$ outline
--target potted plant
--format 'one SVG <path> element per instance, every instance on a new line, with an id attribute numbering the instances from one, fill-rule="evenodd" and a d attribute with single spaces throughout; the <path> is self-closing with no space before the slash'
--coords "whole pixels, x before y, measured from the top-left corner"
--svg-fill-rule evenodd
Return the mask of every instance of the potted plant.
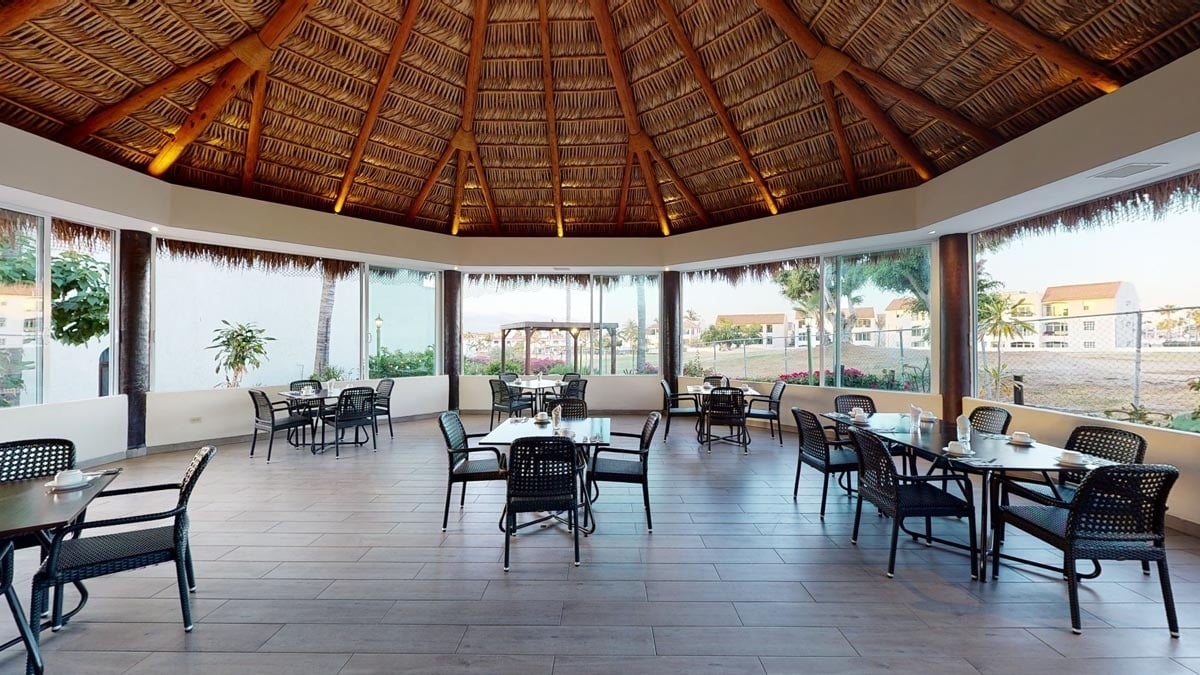
<path id="1" fill-rule="evenodd" d="M 226 386 L 233 389 L 239 386 L 241 379 L 249 368 L 258 367 L 266 357 L 266 342 L 276 339 L 265 335 L 265 329 L 257 327 L 254 323 L 242 324 L 232 324 L 226 320 L 222 320 L 223 327 L 214 330 L 214 338 L 208 349 L 218 350 L 214 358 L 217 366 L 214 372 L 218 373 L 225 372 Z"/>

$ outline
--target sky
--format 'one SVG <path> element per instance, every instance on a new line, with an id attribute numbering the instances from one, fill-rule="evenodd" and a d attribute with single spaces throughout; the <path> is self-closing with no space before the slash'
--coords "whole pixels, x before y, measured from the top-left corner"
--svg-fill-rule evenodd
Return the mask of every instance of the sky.
<path id="1" fill-rule="evenodd" d="M 985 255 L 985 269 L 1008 290 L 1041 293 L 1047 286 L 1112 281 L 1133 282 L 1144 310 L 1170 304 L 1182 307 L 1200 306 L 1200 285 L 1193 282 L 1197 253 L 1200 249 L 1200 209 L 1168 215 L 1159 221 L 1133 221 L 1103 229 L 1020 238 Z M 466 284 L 463 313 L 466 331 L 494 332 L 500 324 L 526 320 L 568 320 L 565 289 L 495 292 Z M 751 282 L 733 286 L 719 282 L 690 282 L 685 279 L 682 286 L 684 310 L 696 310 L 706 324 L 714 322 L 718 314 L 788 312 L 792 305 L 771 282 Z M 604 294 L 604 320 L 624 323 L 635 316 L 635 295 L 630 287 Z M 569 320 L 584 321 L 589 317 L 589 296 L 585 290 L 571 292 Z M 897 294 L 869 287 L 862 289 L 863 305 L 882 310 Z M 655 320 L 658 314 L 658 289 L 647 288 L 648 316 Z"/>

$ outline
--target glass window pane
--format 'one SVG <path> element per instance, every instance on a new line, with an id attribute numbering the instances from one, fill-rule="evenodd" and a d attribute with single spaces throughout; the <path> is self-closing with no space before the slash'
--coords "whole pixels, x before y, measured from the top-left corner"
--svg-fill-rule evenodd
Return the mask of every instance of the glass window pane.
<path id="1" fill-rule="evenodd" d="M 111 231 L 57 220 L 52 221 L 52 233 L 50 250 L 52 286 L 50 340 L 46 346 L 43 403 L 77 400 L 108 395 L 112 381 L 111 356 L 112 239 Z"/>
<path id="2" fill-rule="evenodd" d="M 659 328 L 660 306 L 659 275 L 635 275 L 628 276 L 594 277 L 595 315 L 597 319 L 592 331 L 581 336 L 591 358 L 590 365 L 594 372 L 602 373 L 658 375 L 660 369 Z"/>
<path id="3" fill-rule="evenodd" d="M 436 371 L 435 345 L 436 341 L 437 293 L 437 273 L 371 266 L 369 276 L 369 309 L 367 319 L 369 366 L 369 378 L 376 378 L 433 375 Z"/>
<path id="4" fill-rule="evenodd" d="M 38 252 L 40 248 L 43 218 L 0 208 L 0 408 L 40 403 L 40 372 L 42 357 L 42 280 Z"/>
<path id="5" fill-rule="evenodd" d="M 154 364 L 154 389 L 160 392 L 234 386 L 244 387 L 285 385 L 296 379 L 356 379 L 359 374 L 361 293 L 357 272 L 332 281 L 318 267 L 287 267 L 266 269 L 261 264 L 238 261 L 228 263 L 174 254 L 160 245 L 155 261 Z M 213 347 L 225 331 L 239 328 L 258 333 L 264 355 L 242 373 L 219 364 L 216 359 L 224 350 Z M 172 312 L 175 307 L 187 307 L 187 312 Z"/>

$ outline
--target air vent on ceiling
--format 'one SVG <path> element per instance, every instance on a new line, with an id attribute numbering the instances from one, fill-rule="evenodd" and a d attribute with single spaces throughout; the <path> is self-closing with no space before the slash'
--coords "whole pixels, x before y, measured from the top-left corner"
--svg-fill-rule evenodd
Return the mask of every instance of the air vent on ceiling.
<path id="1" fill-rule="evenodd" d="M 553 267 L 554 272 L 555 271 L 564 272 L 570 271 L 571 268 L 567 267 Z"/>
<path id="2" fill-rule="evenodd" d="M 1129 163 L 1108 170 L 1092 176 L 1093 178 L 1112 179 L 1122 179 L 1130 177 L 1165 165 L 1165 163 Z"/>

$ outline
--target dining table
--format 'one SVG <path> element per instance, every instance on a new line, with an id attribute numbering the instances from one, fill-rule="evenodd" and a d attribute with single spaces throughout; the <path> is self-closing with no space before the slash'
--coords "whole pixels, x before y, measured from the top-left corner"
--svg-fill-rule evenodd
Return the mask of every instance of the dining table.
<path id="1" fill-rule="evenodd" d="M 586 470 L 589 464 L 590 454 L 596 448 L 611 445 L 611 418 L 599 417 L 561 420 L 557 428 L 550 419 L 541 424 L 533 417 L 516 417 L 507 419 L 479 440 L 480 445 L 495 445 L 506 455 L 508 448 L 517 438 L 563 436 L 570 438 L 577 448 L 577 472 L 580 483 L 579 494 L 583 496 L 581 505 L 585 513 L 579 530 L 587 536 L 595 531 L 596 523 L 587 494 Z M 556 514 L 549 515 L 524 524 L 518 527 L 527 527 L 552 518 L 566 524 L 566 519 Z M 499 528 L 504 531 L 502 516 Z"/>
<path id="2" fill-rule="evenodd" d="M 707 440 L 704 434 L 704 427 L 705 403 L 707 398 L 714 388 L 708 384 L 700 385 L 687 385 L 687 394 L 697 396 L 700 406 L 700 413 L 697 417 L 696 426 L 696 435 L 698 443 L 703 443 Z M 733 388 L 741 389 L 745 397 L 762 396 L 752 385 L 741 385 L 743 386 Z M 713 440 L 718 440 L 715 436 Z"/>
<path id="3" fill-rule="evenodd" d="M 985 433 L 972 429 L 968 443 L 969 454 L 962 456 L 951 455 L 948 451 L 949 442 L 959 440 L 956 421 L 936 419 L 912 424 L 909 413 L 877 413 L 869 415 L 865 423 L 855 422 L 851 416 L 843 413 L 828 412 L 821 415 L 827 419 L 869 432 L 890 445 L 898 445 L 931 462 L 930 471 L 945 469 L 979 476 L 983 501 L 980 516 L 979 547 L 979 581 L 986 581 L 985 573 L 990 552 L 989 541 L 989 523 L 994 521 L 995 510 L 999 503 L 1000 482 L 995 477 L 1013 473 L 1038 473 L 1047 476 L 1067 471 L 1085 471 L 1114 462 L 1085 454 L 1083 464 L 1061 464 L 1059 458 L 1066 449 L 1032 439 L 1029 444 L 1014 443 L 1010 435 Z M 1001 558 L 1050 570 L 1059 569 L 1041 562 L 1001 553 Z"/>
<path id="4" fill-rule="evenodd" d="M 542 409 L 545 400 L 546 394 L 552 391 L 555 391 L 564 383 L 560 380 L 556 380 L 540 378 L 517 380 L 508 383 L 509 389 L 514 389 L 520 392 L 529 392 L 533 394 L 534 412 L 538 412 Z"/>
<path id="5" fill-rule="evenodd" d="M 317 408 L 317 419 L 324 419 L 330 408 L 329 402 L 333 401 L 335 405 L 343 390 L 342 388 L 325 387 L 319 390 L 310 391 L 296 391 L 286 390 L 280 392 L 280 396 L 290 402 L 311 406 L 315 404 Z M 317 443 L 315 431 L 310 446 L 310 450 L 312 454 L 323 452 L 333 443 Z M 356 428 L 354 445 L 364 445 L 368 439 L 358 442 L 358 431 Z M 298 442 L 292 445 L 299 446 Z"/>
<path id="6" fill-rule="evenodd" d="M 57 531 L 74 523 L 88 507 L 120 473 L 120 468 L 106 471 L 86 473 L 87 483 L 80 487 L 71 489 L 57 489 L 52 487 L 48 477 L 0 483 L 0 543 L 3 589 L 11 604 L 16 596 L 12 588 L 13 540 L 24 535 L 34 535 L 41 544 L 48 547 Z M 17 612 L 15 618 L 21 635 L 0 645 L 0 652 L 23 642 L 28 650 L 29 671 L 42 672 L 42 659 L 37 640 L 27 639 L 33 630 L 40 631 L 52 626 L 49 621 L 32 626 Z M 75 583 L 80 598 L 76 607 L 62 617 L 63 624 L 80 611 L 88 601 L 88 592 L 82 583 Z"/>

